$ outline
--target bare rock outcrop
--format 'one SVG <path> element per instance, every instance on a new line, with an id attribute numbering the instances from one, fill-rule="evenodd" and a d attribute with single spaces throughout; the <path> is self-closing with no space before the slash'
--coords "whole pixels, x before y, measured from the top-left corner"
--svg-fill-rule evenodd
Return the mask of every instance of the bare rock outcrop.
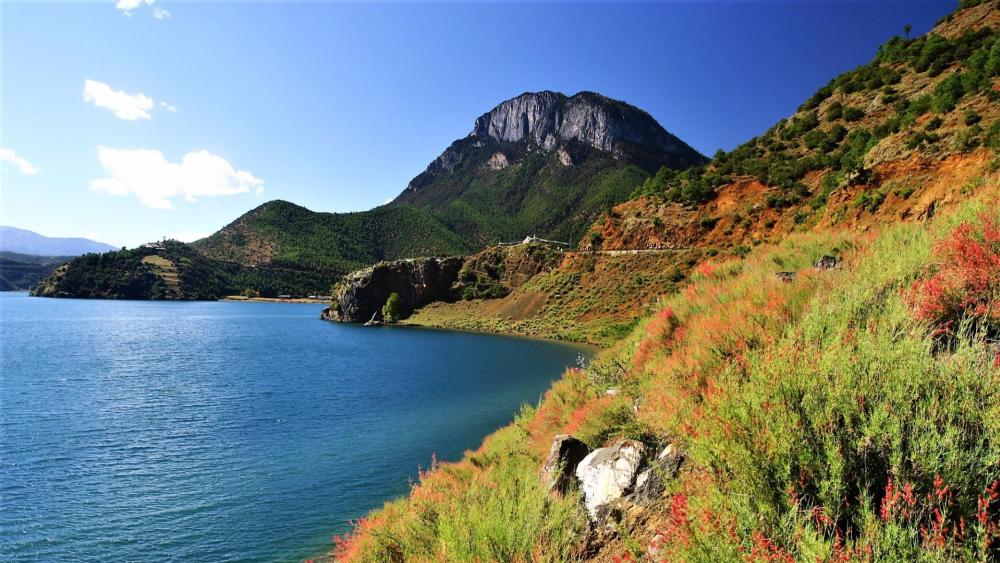
<path id="1" fill-rule="evenodd" d="M 558 92 L 544 91 L 525 93 L 502 103 L 476 120 L 471 136 L 491 138 L 503 142 L 520 142 L 526 140 L 547 150 L 555 150 L 562 142 L 575 141 L 603 151 L 613 151 L 620 142 L 670 153 L 681 153 L 690 148 L 667 132 L 647 114 L 631 106 L 591 92 L 582 92 L 568 97 Z"/>
<path id="2" fill-rule="evenodd" d="M 653 172 L 662 165 L 680 169 L 705 162 L 705 157 L 665 129 L 649 114 L 629 104 L 591 92 L 580 92 L 571 96 L 551 91 L 525 93 L 503 102 L 478 118 L 468 136 L 455 142 L 427 166 L 426 170 L 409 183 L 397 202 L 421 205 L 429 201 L 437 201 L 437 196 L 424 200 L 413 195 L 435 182 L 435 178 L 446 176 L 474 163 L 485 170 L 500 170 L 518 162 L 525 154 L 540 150 L 549 153 L 556 153 L 561 166 L 575 166 L 591 152 L 610 154 L 616 159 L 627 159 Z"/>

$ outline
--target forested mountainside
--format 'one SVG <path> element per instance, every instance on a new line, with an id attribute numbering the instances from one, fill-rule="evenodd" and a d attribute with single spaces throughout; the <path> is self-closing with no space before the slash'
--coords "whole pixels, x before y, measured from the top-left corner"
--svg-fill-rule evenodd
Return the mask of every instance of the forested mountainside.
<path id="1" fill-rule="evenodd" d="M 648 175 L 662 166 L 676 171 L 707 161 L 702 155 L 671 134 L 643 110 L 589 91 L 570 96 L 555 92 L 526 93 L 502 103 L 476 120 L 471 134 L 456 141 L 415 178 L 391 205 L 410 205 L 427 211 L 478 247 L 501 240 L 519 240 L 530 234 L 575 243 L 590 223 L 609 207 L 625 200 Z"/>
<path id="2" fill-rule="evenodd" d="M 345 273 L 380 261 L 419 256 L 466 254 L 502 240 L 519 240 L 531 234 L 564 240 L 574 245 L 593 220 L 613 205 L 626 200 L 657 168 L 680 169 L 705 162 L 705 158 L 662 128 L 652 117 L 635 107 L 592 93 L 581 93 L 571 97 L 552 92 L 528 93 L 504 102 L 479 118 L 468 137 L 455 141 L 389 205 L 358 213 L 316 213 L 288 202 L 274 200 L 251 211 L 213 235 L 193 245 L 208 257 L 245 264 L 273 264 L 291 268 L 321 268 Z"/>
<path id="3" fill-rule="evenodd" d="M 329 213 L 315 212 L 289 202 L 276 200 L 255 208 L 214 234 L 191 244 L 195 249 L 211 258 L 248 265 L 269 265 L 288 268 L 324 270 L 343 274 L 380 261 L 416 256 L 457 255 L 469 252 L 470 245 L 427 213 L 408 207 L 381 207 L 369 211 L 353 213 Z"/>
<path id="4" fill-rule="evenodd" d="M 965 2 L 923 38 L 889 40 L 873 63 L 837 78 L 791 117 L 737 150 L 685 174 L 659 173 L 636 196 L 597 220 L 584 240 L 594 252 L 571 255 L 540 279 L 577 276 L 557 291 L 535 284 L 540 309 L 526 319 L 503 318 L 492 307 L 526 298 L 530 280 L 501 299 L 435 305 L 439 320 L 458 308 L 485 327 L 565 336 L 571 329 L 555 323 L 560 310 L 584 321 L 608 314 L 587 287 L 612 292 L 621 281 L 660 270 L 629 268 L 621 259 L 678 253 L 680 274 L 659 295 L 630 305 L 647 313 L 584 368 L 569 369 L 536 407 L 526 406 L 516 419 L 458 462 L 435 464 L 406 496 L 361 519 L 352 536 L 337 539 L 333 556 L 342 561 L 443 560 L 565 561 L 926 561 L 993 560 L 1000 555 L 1000 413 L 997 299 L 1000 295 L 1000 165 L 996 126 L 1000 77 L 1000 6 L 995 2 Z M 567 295 L 573 304 L 593 303 L 586 312 L 566 307 Z"/>
<path id="5" fill-rule="evenodd" d="M 71 256 L 40 256 L 0 251 L 0 291 L 13 291 L 30 289 L 42 279 L 52 274 L 59 265 L 71 259 Z"/>
<path id="6" fill-rule="evenodd" d="M 634 192 L 658 167 L 681 168 L 704 162 L 705 158 L 668 132 L 642 110 L 589 92 L 569 97 L 551 92 L 523 95 L 507 101 L 478 119 L 471 135 L 454 143 L 391 204 L 356 213 L 322 213 L 280 200 L 268 202 L 248 212 L 214 234 L 191 244 L 207 270 L 218 272 L 221 285 L 194 283 L 192 291 L 175 290 L 161 274 L 160 285 L 147 276 L 160 274 L 141 261 L 147 257 L 141 249 L 73 261 L 36 293 L 51 296 L 206 298 L 219 292 L 304 295 L 328 293 L 332 284 L 347 273 L 379 262 L 413 257 L 466 255 L 504 239 L 522 239 L 530 233 L 562 238 L 574 245 L 596 217 Z M 99 271 L 75 272 L 86 267 Z"/>

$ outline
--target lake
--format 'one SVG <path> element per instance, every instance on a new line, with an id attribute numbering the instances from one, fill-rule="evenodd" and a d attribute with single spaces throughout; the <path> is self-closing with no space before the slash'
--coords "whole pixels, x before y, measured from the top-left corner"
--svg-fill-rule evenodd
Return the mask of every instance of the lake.
<path id="1" fill-rule="evenodd" d="M 348 521 L 408 491 L 410 480 L 437 455 L 440 460 L 457 460 L 466 449 L 476 448 L 487 434 L 510 421 L 522 403 L 535 404 L 548 387 L 585 349 L 535 340 L 410 328 L 367 328 L 318 321 L 320 305 L 279 303 L 98 301 L 32 298 L 23 293 L 0 293 L 0 560 L 9 561 L 296 561 L 328 552 L 333 534 L 348 530 Z"/>

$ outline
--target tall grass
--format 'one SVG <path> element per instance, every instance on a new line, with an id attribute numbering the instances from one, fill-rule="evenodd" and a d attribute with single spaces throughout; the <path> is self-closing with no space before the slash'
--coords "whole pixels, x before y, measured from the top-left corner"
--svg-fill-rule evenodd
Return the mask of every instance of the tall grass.
<path id="1" fill-rule="evenodd" d="M 575 496 L 550 497 L 539 477 L 539 457 L 526 449 L 527 437 L 524 426 L 535 411 L 526 408 L 514 424 L 493 434 L 478 451 L 469 453 L 462 462 L 437 466 L 423 473 L 407 498 L 391 502 L 362 522 L 352 536 L 337 541 L 334 558 L 355 561 L 566 561 L 576 557 L 580 538 L 585 530 L 585 516 Z"/>
<path id="2" fill-rule="evenodd" d="M 774 291 L 754 282 L 754 272 L 745 272 L 726 287 L 689 289 L 690 297 L 719 304 L 696 313 L 672 331 L 708 322 L 732 326 L 723 339 L 701 329 L 698 338 L 677 348 L 663 347 L 646 366 L 651 394 L 664 398 L 645 415 L 684 442 L 690 460 L 689 477 L 676 484 L 675 495 L 683 495 L 690 515 L 681 542 L 667 542 L 661 532 L 654 536 L 668 560 L 717 560 L 723 552 L 735 558 L 774 560 L 980 560 L 996 557 L 997 508 L 990 499 L 990 488 L 1000 475 L 1000 375 L 994 361 L 995 347 L 979 332 L 964 331 L 952 350 L 934 346 L 935 328 L 916 315 L 904 292 L 934 263 L 933 241 L 943 239 L 956 223 L 979 222 L 975 205 L 932 227 L 911 224 L 892 227 L 852 257 L 850 270 L 813 276 L 798 287 Z M 774 319 L 794 318 L 811 285 L 812 295 L 796 323 L 774 324 Z"/>

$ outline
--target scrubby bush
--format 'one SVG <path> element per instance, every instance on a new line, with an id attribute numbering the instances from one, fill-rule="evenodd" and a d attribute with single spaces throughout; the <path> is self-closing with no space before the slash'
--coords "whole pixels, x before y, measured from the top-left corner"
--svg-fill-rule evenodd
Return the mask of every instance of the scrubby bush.
<path id="1" fill-rule="evenodd" d="M 826 114 L 826 119 L 829 121 L 834 121 L 840 119 L 843 114 L 844 107 L 842 103 L 838 101 L 834 101 L 827 107 Z"/>
<path id="2" fill-rule="evenodd" d="M 843 117 L 846 121 L 851 122 L 857 121 L 863 118 L 865 114 L 864 111 L 859 108 L 851 106 L 848 106 L 843 108 Z"/>
<path id="3" fill-rule="evenodd" d="M 989 147 L 997 151 L 1000 151 L 1000 119 L 996 119 L 985 131 L 985 139 L 984 144 Z"/>

